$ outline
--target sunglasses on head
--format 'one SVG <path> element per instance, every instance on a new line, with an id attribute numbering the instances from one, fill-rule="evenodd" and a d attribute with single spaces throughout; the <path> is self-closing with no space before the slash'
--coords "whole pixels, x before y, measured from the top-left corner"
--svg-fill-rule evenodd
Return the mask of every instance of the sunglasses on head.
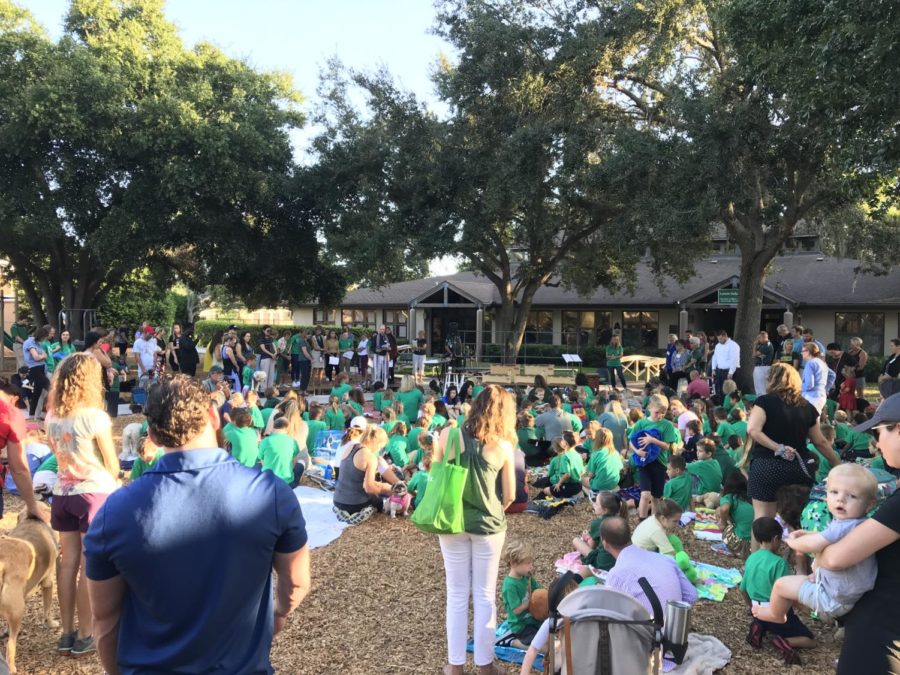
<path id="1" fill-rule="evenodd" d="M 890 424 L 885 424 L 876 426 L 871 429 L 870 430 L 876 441 L 879 439 L 880 430 L 884 429 L 888 433 L 893 432 L 900 424 L 900 423 L 892 423 Z"/>

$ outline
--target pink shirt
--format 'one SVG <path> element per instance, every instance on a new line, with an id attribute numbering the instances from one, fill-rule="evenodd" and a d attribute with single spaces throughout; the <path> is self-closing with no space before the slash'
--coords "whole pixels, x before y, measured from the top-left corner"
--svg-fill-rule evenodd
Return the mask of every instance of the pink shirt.
<path id="1" fill-rule="evenodd" d="M 708 382 L 704 376 L 691 381 L 688 385 L 687 391 L 689 398 L 695 395 L 699 395 L 702 398 L 708 398 L 710 395 L 710 387 Z"/>

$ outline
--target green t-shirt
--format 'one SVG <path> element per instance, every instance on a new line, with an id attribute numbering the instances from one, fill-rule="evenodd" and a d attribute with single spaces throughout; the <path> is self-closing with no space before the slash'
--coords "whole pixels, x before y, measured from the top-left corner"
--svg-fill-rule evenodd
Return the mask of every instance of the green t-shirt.
<path id="1" fill-rule="evenodd" d="M 886 472 L 886 465 L 883 456 L 878 456 L 870 463 L 870 468 L 874 469 L 878 469 Z M 41 470 L 40 468 L 37 470 Z"/>
<path id="2" fill-rule="evenodd" d="M 604 549 L 601 540 L 601 527 L 605 517 L 601 517 L 593 520 L 589 528 L 589 534 L 596 544 L 595 548 L 589 553 L 581 558 L 583 563 L 597 569 L 608 570 L 612 569 L 615 564 L 615 558 Z"/>
<path id="3" fill-rule="evenodd" d="M 348 404 L 354 411 L 356 415 L 363 415 L 364 411 L 364 407 L 355 401 L 349 401 Z"/>
<path id="4" fill-rule="evenodd" d="M 736 470 L 735 462 L 725 449 L 721 446 L 717 446 L 713 455 L 713 460 L 719 463 L 719 464 L 721 470 L 722 482 L 731 472 Z"/>
<path id="5" fill-rule="evenodd" d="M 748 422 L 744 420 L 734 422 L 730 423 L 732 428 L 737 435 L 741 438 L 742 442 L 745 442 L 747 439 L 747 430 Z M 727 439 L 722 439 L 725 440 L 727 443 Z"/>
<path id="6" fill-rule="evenodd" d="M 513 610 L 525 601 L 530 587 L 532 591 L 541 587 L 533 577 L 514 578 L 508 575 L 504 580 L 502 588 L 502 597 L 507 614 L 507 622 L 511 632 L 518 632 L 528 625 L 540 626 L 541 622 L 534 618 L 527 609 L 519 614 L 515 614 Z"/>
<path id="7" fill-rule="evenodd" d="M 551 459 L 549 467 L 549 475 L 551 483 L 555 485 L 564 474 L 571 474 L 567 483 L 578 483 L 584 471 L 584 466 L 582 458 L 573 448 L 560 455 L 557 455 Z"/>
<path id="8" fill-rule="evenodd" d="M 759 549 L 751 554 L 747 559 L 743 578 L 740 586 L 741 590 L 747 593 L 751 600 L 759 602 L 769 602 L 772 588 L 777 579 L 791 574 L 791 570 L 786 561 L 771 551 L 764 549 Z"/>
<path id="9" fill-rule="evenodd" d="M 668 480 L 665 484 L 663 493 L 663 497 L 668 498 L 674 501 L 685 511 L 691 511 L 691 492 L 692 482 L 691 475 L 685 472 Z"/>
<path id="10" fill-rule="evenodd" d="M 307 442 L 306 442 L 308 451 L 312 452 L 315 448 L 316 439 L 320 431 L 328 430 L 328 425 L 325 421 L 319 420 L 311 420 L 307 422 L 308 429 Z"/>
<path id="11" fill-rule="evenodd" d="M 691 364 L 689 368 L 689 372 L 694 371 L 702 372 L 703 360 L 703 347 L 699 347 L 690 352 L 690 356 Z"/>
<path id="12" fill-rule="evenodd" d="M 335 410 L 330 407 L 325 410 L 324 418 L 327 425 L 330 430 L 343 430 L 346 425 L 346 418 L 342 409 Z"/>
<path id="13" fill-rule="evenodd" d="M 473 399 L 477 398 L 484 389 L 485 387 L 484 386 L 479 384 L 474 386 L 471 391 L 471 398 Z"/>
<path id="14" fill-rule="evenodd" d="M 382 411 L 383 391 L 377 391 L 373 393 L 373 409 L 376 411 Z"/>
<path id="15" fill-rule="evenodd" d="M 261 430 L 265 428 L 267 420 L 263 415 L 261 410 L 255 405 L 248 407 L 251 418 L 251 425 L 254 429 Z"/>
<path id="16" fill-rule="evenodd" d="M 418 440 L 421 434 L 428 434 L 427 430 L 420 427 L 413 427 L 407 435 L 408 444 L 407 451 L 409 455 L 412 455 L 412 461 L 418 465 L 421 461 L 424 454 L 420 447 Z"/>
<path id="17" fill-rule="evenodd" d="M 47 355 L 47 359 L 45 361 L 47 373 L 52 373 L 57 362 L 56 357 L 54 354 L 54 345 L 48 340 L 44 340 L 39 343 L 41 347 Z M 55 343 L 58 350 L 59 344 Z"/>
<path id="18" fill-rule="evenodd" d="M 418 388 L 414 388 L 406 392 L 397 392 L 395 395 L 395 400 L 399 401 L 403 404 L 404 412 L 411 420 L 417 417 L 418 411 L 424 400 L 424 396 Z"/>
<path id="19" fill-rule="evenodd" d="M 424 496 L 429 483 L 431 482 L 430 472 L 419 470 L 412 476 L 407 485 L 408 492 L 415 495 L 414 506 L 418 506 L 421 502 Z"/>
<path id="20" fill-rule="evenodd" d="M 818 458 L 819 465 L 815 477 L 816 482 L 822 482 L 826 479 L 829 472 L 832 467 L 829 462 L 818 450 L 812 443 L 808 443 L 807 448 L 811 454 Z"/>
<path id="21" fill-rule="evenodd" d="M 623 346 L 614 346 L 610 345 L 606 347 L 606 363 L 607 367 L 621 367 L 621 358 L 623 354 Z"/>
<path id="22" fill-rule="evenodd" d="M 401 468 L 409 464 L 409 457 L 408 452 L 409 446 L 409 442 L 406 436 L 398 435 L 394 435 L 389 438 L 387 446 L 387 453 L 390 457 L 394 465 Z"/>
<path id="23" fill-rule="evenodd" d="M 242 370 L 242 385 L 246 387 L 253 387 L 253 378 L 255 371 L 253 367 L 246 365 Z"/>
<path id="24" fill-rule="evenodd" d="M 344 401 L 344 395 L 352 390 L 352 386 L 346 383 L 332 388 L 330 392 L 330 396 L 337 396 L 339 401 Z"/>
<path id="25" fill-rule="evenodd" d="M 134 462 L 130 474 L 130 481 L 134 481 L 155 465 L 164 454 L 162 448 L 159 448 L 150 462 L 145 462 L 139 455 Z"/>
<path id="26" fill-rule="evenodd" d="M 721 505 L 730 504 L 730 516 L 731 520 L 734 524 L 734 531 L 736 535 L 743 540 L 748 541 L 751 539 L 751 530 L 754 519 L 754 512 L 752 504 L 746 500 L 729 494 L 722 497 L 720 503 Z"/>
<path id="27" fill-rule="evenodd" d="M 733 435 L 739 435 L 732 425 L 732 424 L 726 421 L 722 421 L 717 424 L 715 433 L 719 436 L 723 445 L 727 445 L 729 438 Z"/>
<path id="28" fill-rule="evenodd" d="M 529 443 L 529 441 L 535 441 L 539 439 L 539 428 L 536 427 L 524 428 L 517 429 L 516 433 L 518 440 L 519 448 L 523 450 L 526 454 L 535 449 L 536 445 L 533 443 Z"/>
<path id="29" fill-rule="evenodd" d="M 269 409 L 274 409 L 282 400 L 274 396 L 266 399 L 265 403 L 262 410 Z"/>
<path id="30" fill-rule="evenodd" d="M 14 323 L 10 328 L 10 334 L 13 339 L 17 338 L 21 338 L 22 342 L 28 339 L 29 335 L 28 325 L 22 325 L 18 323 Z"/>
<path id="31" fill-rule="evenodd" d="M 830 398 L 826 399 L 827 419 L 833 423 L 834 415 L 838 408 L 838 402 Z"/>
<path id="32" fill-rule="evenodd" d="M 231 447 L 230 451 L 235 460 L 247 467 L 255 467 L 259 459 L 260 453 L 260 447 L 258 433 L 254 427 L 244 427 L 242 428 L 229 424 L 223 432 Z"/>
<path id="33" fill-rule="evenodd" d="M 298 355 L 300 361 L 306 361 L 308 360 L 303 352 L 304 346 L 308 351 L 309 346 L 306 340 L 298 333 L 291 337 L 289 349 L 291 355 Z"/>
<path id="34" fill-rule="evenodd" d="M 261 417 L 263 422 L 263 429 L 268 425 L 269 420 L 274 412 L 275 411 L 274 407 L 264 407 L 260 412 Z"/>
<path id="35" fill-rule="evenodd" d="M 722 470 L 719 463 L 714 459 L 707 460 L 698 460 L 687 464 L 687 472 L 693 476 L 697 476 L 699 480 L 699 484 L 697 488 L 697 494 L 704 494 L 710 492 L 717 492 L 721 491 L 722 481 Z"/>
<path id="36" fill-rule="evenodd" d="M 277 476 L 289 484 L 293 482 L 294 478 L 293 468 L 294 464 L 294 459 L 299 453 L 299 448 L 296 441 L 290 436 L 285 433 L 275 432 L 263 440 L 259 447 L 259 452 L 262 462 L 262 469 L 271 471 Z"/>
<path id="37" fill-rule="evenodd" d="M 671 444 L 673 447 L 681 445 L 681 437 L 676 427 L 668 419 L 662 419 L 655 422 L 648 418 L 643 418 L 637 422 L 628 434 L 629 438 L 634 433 L 646 430 L 655 429 L 660 435 L 663 442 Z M 668 459 L 668 451 L 661 448 L 657 460 L 666 467 Z"/>
<path id="38" fill-rule="evenodd" d="M 442 427 L 447 424 L 448 420 L 440 414 L 435 413 L 433 417 L 432 416 L 432 421 L 428 431 L 432 431 Z"/>
<path id="39" fill-rule="evenodd" d="M 354 342 L 355 342 L 353 338 L 349 338 L 345 339 L 339 339 L 339 348 L 342 353 L 344 352 L 353 350 L 354 346 Z"/>
<path id="40" fill-rule="evenodd" d="M 618 486 L 623 465 L 622 459 L 618 452 L 599 449 L 590 453 L 586 471 L 593 474 L 590 483 L 590 489 L 596 491 L 615 490 Z"/>
<path id="41" fill-rule="evenodd" d="M 398 422 L 394 420 L 392 421 L 386 421 L 381 424 L 382 429 L 389 435 Z"/>
<path id="42" fill-rule="evenodd" d="M 567 414 L 571 424 L 573 432 L 576 434 L 580 433 L 583 429 L 583 424 L 580 418 L 576 415 L 570 412 Z"/>
<path id="43" fill-rule="evenodd" d="M 582 385 L 577 388 L 583 393 L 583 401 L 586 408 L 589 408 L 595 397 L 594 393 L 590 386 Z"/>

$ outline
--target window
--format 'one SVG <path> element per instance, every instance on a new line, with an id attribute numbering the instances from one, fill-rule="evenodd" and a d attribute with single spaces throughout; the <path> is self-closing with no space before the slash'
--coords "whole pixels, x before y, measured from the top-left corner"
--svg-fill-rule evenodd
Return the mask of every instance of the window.
<path id="1" fill-rule="evenodd" d="M 313 321 L 314 325 L 337 325 L 337 314 L 336 310 L 314 309 L 313 314 Z"/>
<path id="2" fill-rule="evenodd" d="M 612 319 L 612 312 L 606 311 L 597 311 L 594 318 L 596 339 L 595 344 L 599 346 L 609 344 L 613 334 Z"/>
<path id="3" fill-rule="evenodd" d="M 880 355 L 884 353 L 884 314 L 872 312 L 848 312 L 835 314 L 835 342 L 839 343 L 846 351 L 850 346 L 850 339 L 857 336 L 863 340 L 863 349 L 872 355 Z"/>
<path id="4" fill-rule="evenodd" d="M 574 350 L 585 348 L 597 344 L 608 344 L 612 334 L 612 312 L 594 311 L 563 311 L 562 316 L 562 344 Z"/>
<path id="5" fill-rule="evenodd" d="M 624 346 L 658 348 L 658 312 L 645 312 L 641 311 L 629 312 L 625 311 L 623 315 L 623 323 L 622 340 Z"/>
<path id="6" fill-rule="evenodd" d="M 408 339 L 408 310 L 385 310 L 384 315 L 384 323 L 386 327 L 390 327 L 394 336 L 399 339 Z"/>
<path id="7" fill-rule="evenodd" d="M 378 327 L 377 310 L 343 309 L 341 313 L 341 325 L 346 326 L 364 326 L 371 329 Z"/>
<path id="8" fill-rule="evenodd" d="M 553 344 L 553 311 L 531 311 L 528 316 L 525 329 L 524 342 L 531 344 Z M 498 340 L 503 340 L 502 336 L 498 336 Z"/>

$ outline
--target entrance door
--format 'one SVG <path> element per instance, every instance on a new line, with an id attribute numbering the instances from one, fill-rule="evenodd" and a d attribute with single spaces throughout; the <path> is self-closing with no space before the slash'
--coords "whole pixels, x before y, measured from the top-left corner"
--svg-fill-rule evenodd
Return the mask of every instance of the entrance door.
<path id="1" fill-rule="evenodd" d="M 736 318 L 736 309 L 730 308 L 699 308 L 693 310 L 693 318 L 692 325 L 694 330 L 704 332 L 709 336 L 713 336 L 719 330 L 726 330 L 729 335 L 733 335 Z"/>
<path id="2" fill-rule="evenodd" d="M 454 339 L 455 345 L 454 349 L 457 354 L 464 354 L 464 347 L 469 346 L 474 350 L 476 325 L 476 308 L 434 308 L 429 310 L 430 318 L 430 341 L 433 355 L 443 355 L 447 338 Z"/>

